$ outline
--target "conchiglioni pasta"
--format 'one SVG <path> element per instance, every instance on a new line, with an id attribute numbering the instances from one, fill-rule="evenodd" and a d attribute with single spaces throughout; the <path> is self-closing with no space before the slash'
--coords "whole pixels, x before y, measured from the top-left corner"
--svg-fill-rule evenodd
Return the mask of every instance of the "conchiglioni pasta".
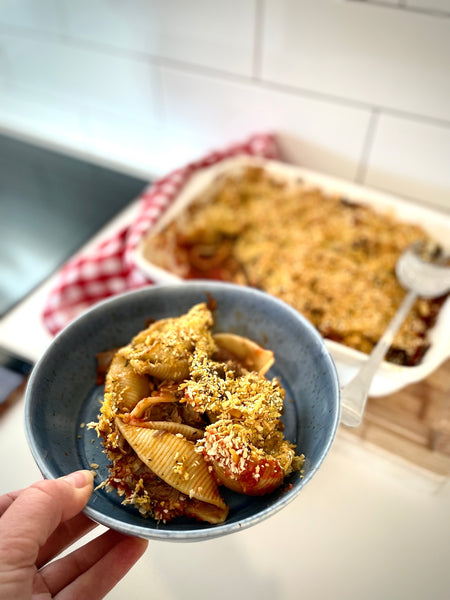
<path id="1" fill-rule="evenodd" d="M 102 485 L 116 489 L 125 504 L 134 505 L 142 515 L 166 522 L 182 515 L 214 523 L 224 522 L 229 509 L 220 492 L 220 485 L 247 495 L 261 495 L 271 492 L 282 484 L 286 476 L 302 467 L 304 456 L 295 454 L 295 446 L 284 438 L 280 418 L 283 410 L 284 390 L 276 379 L 266 379 L 265 374 L 274 361 L 273 353 L 242 337 L 230 334 L 212 334 L 213 316 L 206 304 L 202 302 L 180 317 L 157 321 L 137 334 L 128 345 L 117 350 L 106 375 L 104 399 L 98 421 L 92 425 L 103 439 L 106 453 L 111 462 L 109 478 Z"/>

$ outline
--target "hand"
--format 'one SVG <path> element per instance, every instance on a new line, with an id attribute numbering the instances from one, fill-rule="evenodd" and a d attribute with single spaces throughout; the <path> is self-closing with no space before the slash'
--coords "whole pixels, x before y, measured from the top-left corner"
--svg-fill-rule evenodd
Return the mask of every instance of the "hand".
<path id="1" fill-rule="evenodd" d="M 93 477 L 89 471 L 77 471 L 67 476 L 54 480 L 40 481 L 23 490 L 0 496 L 0 599 L 28 600 L 34 598 L 46 598 L 96 600 L 103 598 L 128 571 L 143 554 L 147 546 L 147 541 L 130 537 L 111 530 L 106 532 L 66 556 L 47 564 L 57 555 L 97 525 L 81 512 L 88 500 L 93 488 Z"/>

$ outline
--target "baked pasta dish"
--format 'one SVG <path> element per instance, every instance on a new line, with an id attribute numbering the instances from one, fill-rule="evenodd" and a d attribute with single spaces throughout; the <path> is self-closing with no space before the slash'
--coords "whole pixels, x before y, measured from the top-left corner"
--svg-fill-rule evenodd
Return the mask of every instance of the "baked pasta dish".
<path id="1" fill-rule="evenodd" d="M 276 177 L 263 168 L 251 166 L 234 173 L 219 175 L 210 189 L 200 195 L 180 214 L 160 231 L 150 232 L 143 245 L 146 260 L 183 278 L 206 278 L 226 280 L 259 288 L 280 298 L 298 310 L 318 329 L 322 336 L 363 352 L 370 353 L 396 311 L 405 294 L 395 275 L 395 262 L 406 247 L 418 241 L 430 242 L 427 234 L 418 226 L 400 222 L 391 216 L 379 214 L 370 207 L 328 194 L 301 181 L 289 182 Z M 418 364 L 428 347 L 427 333 L 435 320 L 443 299 L 427 300 L 419 299 L 399 331 L 387 356 L 388 361 L 410 366 Z"/>
<path id="2" fill-rule="evenodd" d="M 224 522 L 228 513 L 228 507 L 220 492 L 220 485 L 246 495 L 266 495 L 283 484 L 285 477 L 301 469 L 304 457 L 295 454 L 295 446 L 284 438 L 281 420 L 285 392 L 277 379 L 269 379 L 264 376 L 274 361 L 273 352 L 262 348 L 247 338 L 225 333 L 212 334 L 213 316 L 205 302 L 192 307 L 187 314 L 154 322 L 135 336 L 130 343 L 114 352 L 106 371 L 104 399 L 98 421 L 91 425 L 103 439 L 105 451 L 110 461 L 109 478 L 100 485 L 117 491 L 125 504 L 133 505 L 142 515 L 166 522 L 182 515 L 213 523 Z"/>

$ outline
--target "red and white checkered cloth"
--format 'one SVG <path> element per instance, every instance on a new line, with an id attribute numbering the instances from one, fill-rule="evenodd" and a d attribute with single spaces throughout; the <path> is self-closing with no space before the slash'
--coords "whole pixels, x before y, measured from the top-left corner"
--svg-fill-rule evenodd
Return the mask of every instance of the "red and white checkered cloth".
<path id="1" fill-rule="evenodd" d="M 212 152 L 200 159 L 174 171 L 150 185 L 139 197 L 139 209 L 137 218 L 131 223 L 102 242 L 90 252 L 75 255 L 61 268 L 55 285 L 48 296 L 42 315 L 44 324 L 51 334 L 55 335 L 77 316 L 91 306 L 107 297 L 153 284 L 135 265 L 133 259 L 133 252 L 141 238 L 177 196 L 183 187 L 194 173 L 227 158 L 242 154 L 260 156 L 267 158 L 280 158 L 274 135 L 268 134 L 253 135 L 247 142 L 233 145 L 221 151 Z"/>

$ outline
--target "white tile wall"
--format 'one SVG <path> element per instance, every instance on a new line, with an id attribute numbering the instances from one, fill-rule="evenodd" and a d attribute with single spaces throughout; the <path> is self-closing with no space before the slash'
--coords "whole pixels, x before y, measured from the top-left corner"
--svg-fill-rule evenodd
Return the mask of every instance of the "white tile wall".
<path id="1" fill-rule="evenodd" d="M 449 206 L 450 174 L 450 128 L 443 128 L 435 124 L 427 122 L 412 121 L 388 115 L 380 117 L 367 170 L 367 183 L 420 201 L 430 205 L 438 205 L 444 208 Z"/>
<path id="2" fill-rule="evenodd" d="M 206 151 L 256 131 L 276 131 L 285 156 L 290 161 L 400 194 L 450 212 L 450 0 L 246 0 L 190 0 L 130 0 L 126 3 L 115 0 L 0 0 L 0 132 L 24 136 L 111 164 L 135 174 L 158 175 Z"/>
<path id="3" fill-rule="evenodd" d="M 76 0 L 64 0 L 69 34 L 75 38 L 108 45 L 128 50 L 142 52 L 149 55 L 202 65 L 242 75 L 251 75 L 252 57 L 255 33 L 255 12 L 256 0 L 229 0 L 222 2 L 207 0 L 192 0 L 188 3 L 183 0 L 133 0 L 125 2 L 114 0 Z"/>
<path id="4" fill-rule="evenodd" d="M 115 125 L 111 127 L 111 116 L 103 111 L 90 110 L 86 120 L 89 143 L 89 151 L 100 156 L 107 156 L 113 165 L 126 165 L 127 171 L 140 177 L 144 177 L 149 174 L 162 173 L 176 168 L 194 159 L 203 151 L 204 147 L 195 147 L 192 142 L 192 137 L 188 137 L 181 131 L 177 129 L 172 131 L 169 127 L 158 125 L 152 120 L 136 119 L 127 115 L 115 120 Z"/>
<path id="5" fill-rule="evenodd" d="M 156 81 L 157 73 L 153 66 L 142 60 L 133 60 L 126 56 L 116 56 L 52 40 L 18 37 L 11 35 L 0 35 L 0 45 L 4 62 L 12 84 L 30 94 L 44 92 L 61 99 L 61 105 L 66 102 L 105 109 L 113 113 L 140 114 L 156 118 L 158 102 L 158 91 Z"/>
<path id="6" fill-rule="evenodd" d="M 391 6 L 397 7 L 402 4 L 402 0 L 345 0 L 343 1 L 352 2 L 356 2 L 368 4 L 370 4 L 368 3 L 387 6 Z"/>
<path id="7" fill-rule="evenodd" d="M 355 177 L 370 117 L 370 111 L 300 94 L 291 94 L 250 83 L 224 81 L 220 78 L 185 73 L 167 68 L 163 70 L 164 98 L 167 120 L 177 129 L 185 131 L 190 135 L 199 152 L 205 147 L 210 147 L 248 135 L 256 131 L 275 131 L 279 133 L 284 155 L 289 161 L 319 170 L 326 170 L 340 176 L 351 179 Z"/>
<path id="8" fill-rule="evenodd" d="M 62 14 L 58 0 L 0 0 L 0 24 L 9 26 L 60 34 L 62 25 Z"/>
<path id="9" fill-rule="evenodd" d="M 404 0 L 405 6 L 413 8 L 419 8 L 428 11 L 433 10 L 437 10 L 445 12 L 450 14 L 450 0 Z"/>
<path id="10" fill-rule="evenodd" d="M 448 72 L 450 53 L 450 22 L 446 19 L 404 11 L 390 10 L 376 5 L 354 2 L 337 2 L 333 0 L 267 0 L 264 32 L 263 79 L 352 100 L 356 102 L 399 110 L 436 117 L 450 121 L 450 79 Z"/>
<path id="11" fill-rule="evenodd" d="M 88 139 L 85 133 L 83 113 L 62 105 L 53 98 L 43 94 L 34 94 L 31 101 L 27 93 L 20 94 L 16 91 L 12 92 L 5 86 L 0 86 L 0 101 L 1 113 L 4 123 L 7 124 L 6 131 L 11 134 L 22 134 L 26 133 L 26 137 L 36 140 L 45 139 L 55 146 L 70 144 L 71 148 L 86 150 Z"/>
<path id="12" fill-rule="evenodd" d="M 345 0 L 349 2 L 362 2 L 368 4 L 391 6 L 397 7 L 403 10 L 419 10 L 423 12 L 435 13 L 434 12 L 450 13 L 450 4 L 449 0 Z"/>

